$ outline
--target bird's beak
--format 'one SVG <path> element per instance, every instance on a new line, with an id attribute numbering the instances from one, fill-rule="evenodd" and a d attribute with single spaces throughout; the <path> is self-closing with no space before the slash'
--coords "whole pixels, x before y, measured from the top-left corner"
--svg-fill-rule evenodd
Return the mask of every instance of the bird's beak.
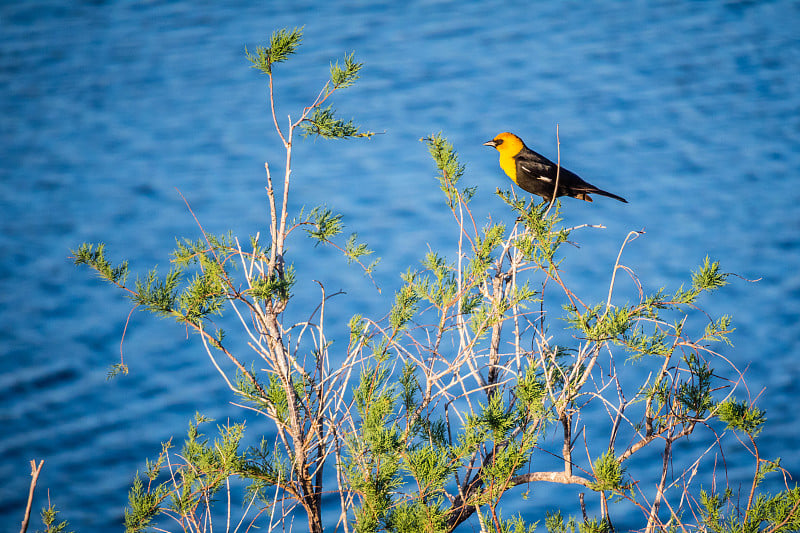
<path id="1" fill-rule="evenodd" d="M 482 144 L 485 146 L 496 147 L 497 145 L 496 141 L 492 140 L 491 140 L 484 143 Z"/>

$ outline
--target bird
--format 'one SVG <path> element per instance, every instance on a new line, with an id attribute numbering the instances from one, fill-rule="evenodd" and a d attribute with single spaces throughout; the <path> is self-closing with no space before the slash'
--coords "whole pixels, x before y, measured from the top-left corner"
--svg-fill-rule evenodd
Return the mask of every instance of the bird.
<path id="1" fill-rule="evenodd" d="M 552 201 L 557 179 L 558 178 L 556 197 L 568 196 L 592 203 L 591 193 L 612 198 L 628 204 L 626 199 L 597 187 L 585 181 L 576 174 L 554 163 L 526 146 L 520 137 L 508 132 L 503 132 L 483 144 L 494 148 L 500 153 L 499 162 L 501 167 L 514 183 L 524 190 L 542 197 L 548 201 Z"/>

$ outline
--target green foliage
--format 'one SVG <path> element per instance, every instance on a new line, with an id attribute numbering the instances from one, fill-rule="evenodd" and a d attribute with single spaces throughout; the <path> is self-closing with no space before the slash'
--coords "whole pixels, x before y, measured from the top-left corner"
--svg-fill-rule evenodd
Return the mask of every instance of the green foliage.
<path id="1" fill-rule="evenodd" d="M 271 34 L 269 47 L 264 47 L 260 46 L 256 48 L 255 54 L 251 54 L 245 49 L 246 58 L 252 63 L 252 68 L 256 68 L 266 74 L 272 76 L 272 68 L 274 64 L 286 61 L 289 57 L 294 54 L 301 43 L 303 35 L 303 29 L 297 27 L 290 30 L 286 29 L 279 29 Z"/>
<path id="2" fill-rule="evenodd" d="M 722 519 L 722 511 L 723 505 L 732 497 L 732 491 L 728 488 L 723 495 L 712 495 L 703 490 L 700 493 L 700 502 L 704 513 L 703 520 L 703 525 L 713 531 L 714 526 L 720 523 Z"/>
<path id="3" fill-rule="evenodd" d="M 623 336 L 623 343 L 632 354 L 630 359 L 636 361 L 645 356 L 651 356 L 670 357 L 675 348 L 668 341 L 668 333 L 656 328 L 651 335 L 646 334 L 640 327 L 633 331 L 627 331 Z"/>
<path id="4" fill-rule="evenodd" d="M 449 206 L 452 210 L 460 197 L 467 204 L 475 193 L 476 188 L 466 188 L 460 191 L 456 186 L 463 175 L 465 168 L 458 160 L 457 154 L 452 144 L 440 132 L 420 140 L 427 143 L 429 151 L 440 173 L 438 177 L 441 189 L 445 194 Z"/>
<path id="5" fill-rule="evenodd" d="M 605 303 L 600 303 L 582 310 L 571 304 L 566 305 L 570 327 L 581 331 L 586 339 L 593 342 L 611 341 L 625 347 L 633 361 L 638 361 L 645 356 L 670 357 L 675 349 L 672 339 L 681 335 L 683 325 L 682 321 L 674 323 L 670 328 L 664 320 L 664 316 L 667 312 L 683 314 L 681 306 L 694 303 L 700 293 L 725 284 L 726 274 L 720 274 L 718 262 L 711 263 L 707 257 L 705 263 L 698 271 L 693 273 L 693 288 L 689 290 L 679 288 L 671 297 L 666 294 L 663 288 L 652 294 L 644 295 L 641 302 L 635 305 L 610 306 Z M 707 341 L 731 343 L 728 336 L 732 331 L 730 316 L 724 315 L 718 319 L 707 324 L 702 339 Z"/>
<path id="6" fill-rule="evenodd" d="M 271 495 L 266 492 L 268 488 L 281 485 L 291 478 L 292 467 L 290 459 L 286 457 L 278 447 L 270 444 L 263 436 L 258 446 L 250 447 L 246 453 L 247 461 L 244 467 L 244 476 L 251 481 L 247 491 L 249 498 L 258 498 L 267 505 L 272 503 Z"/>
<path id="7" fill-rule="evenodd" d="M 621 466 L 620 462 L 616 457 L 613 449 L 609 449 L 593 463 L 593 471 L 596 481 L 589 485 L 592 490 L 599 491 L 609 491 L 618 493 L 622 492 L 627 488 L 623 483 L 623 478 L 625 474 L 625 469 Z"/>
<path id="8" fill-rule="evenodd" d="M 501 323 L 506 318 L 506 314 L 512 305 L 510 301 L 504 299 L 494 303 L 484 302 L 476 309 L 472 311 L 469 324 L 473 333 L 480 338 L 485 336 L 489 331 L 489 329 Z"/>
<path id="9" fill-rule="evenodd" d="M 344 227 L 341 214 L 334 213 L 326 207 L 316 207 L 305 217 L 301 215 L 303 228 L 311 238 L 317 241 L 316 245 L 322 243 L 333 244 L 333 239 L 342 233 Z M 374 269 L 380 261 L 380 257 L 374 260 L 370 264 L 365 266 L 361 263 L 361 259 L 374 253 L 367 244 L 357 242 L 358 233 L 351 233 L 343 249 L 334 244 L 338 248 L 343 251 L 348 263 L 357 262 L 364 267 L 366 274 L 371 274 Z"/>
<path id="10" fill-rule="evenodd" d="M 124 520 L 126 533 L 136 533 L 145 531 L 150 524 L 161 509 L 161 504 L 167 493 L 166 485 L 158 485 L 155 490 L 150 490 L 149 485 L 146 489 L 137 471 L 128 497 L 129 501 L 129 506 L 125 509 Z"/>
<path id="11" fill-rule="evenodd" d="M 415 374 L 415 366 L 409 361 L 404 366 L 399 381 L 401 388 L 400 395 L 402 399 L 402 405 L 407 413 L 413 413 L 417 407 L 417 395 L 421 392 L 419 382 Z"/>
<path id="12" fill-rule="evenodd" d="M 355 81 L 359 79 L 359 72 L 363 65 L 354 60 L 354 51 L 349 54 L 344 56 L 344 68 L 340 67 L 338 60 L 335 64 L 331 63 L 330 73 L 330 77 L 333 90 L 349 87 L 353 85 Z"/>
<path id="13" fill-rule="evenodd" d="M 427 500 L 431 497 L 441 495 L 445 484 L 456 469 L 456 465 L 452 462 L 450 454 L 446 447 L 431 445 L 410 449 L 402 467 L 416 480 L 420 480 L 419 495 L 423 500 Z"/>
<path id="14" fill-rule="evenodd" d="M 201 320 L 211 314 L 222 315 L 222 308 L 227 300 L 224 285 L 224 279 L 219 266 L 215 263 L 209 263 L 209 268 L 203 272 L 197 274 L 190 280 L 178 299 L 177 304 L 185 320 L 198 325 Z"/>
<path id="15" fill-rule="evenodd" d="M 528 231 L 521 234 L 514 243 L 525 259 L 532 262 L 548 271 L 556 266 L 555 256 L 558 249 L 569 238 L 570 230 L 559 226 L 560 219 L 559 215 L 561 207 L 560 201 L 556 201 L 551 210 L 549 201 L 544 201 L 538 204 L 531 203 L 527 205 L 525 199 L 516 199 L 509 191 L 502 191 L 498 189 L 497 194 L 518 216 L 518 221 L 522 222 Z"/>
<path id="16" fill-rule="evenodd" d="M 426 502 L 422 500 L 401 502 L 393 508 L 386 522 L 386 530 L 401 533 L 443 533 L 447 532 L 447 514 L 449 510 L 440 499 L 432 502 Z"/>
<path id="17" fill-rule="evenodd" d="M 527 372 L 520 378 L 516 385 L 515 394 L 518 401 L 518 407 L 521 411 L 518 416 L 528 416 L 539 417 L 545 415 L 546 385 L 542 378 L 536 372 L 529 368 Z"/>
<path id="18" fill-rule="evenodd" d="M 405 283 L 395 295 L 395 303 L 391 310 L 389 322 L 393 330 L 399 331 L 405 328 L 416 312 L 417 308 L 417 304 L 420 298 L 414 282 L 416 277 L 409 272 L 404 277 Z"/>
<path id="19" fill-rule="evenodd" d="M 36 533 L 75 533 L 65 531 L 69 526 L 68 521 L 64 521 L 58 522 L 58 514 L 59 512 L 56 507 L 49 503 L 48 507 L 42 508 L 40 516 L 45 527 L 44 531 L 38 532 Z"/>
<path id="20" fill-rule="evenodd" d="M 684 358 L 688 366 L 692 379 L 691 381 L 684 382 L 679 385 L 677 395 L 677 402 L 687 411 L 686 416 L 695 419 L 702 418 L 714 405 L 714 401 L 711 395 L 711 380 L 713 376 L 713 370 L 707 362 L 703 361 L 695 354 L 690 354 Z"/>
<path id="21" fill-rule="evenodd" d="M 308 217 L 311 227 L 305 229 L 309 236 L 318 241 L 317 244 L 329 242 L 334 237 L 342 233 L 343 225 L 342 220 L 342 215 L 333 213 L 330 209 L 323 207 L 316 207 L 311 212 Z"/>
<path id="22" fill-rule="evenodd" d="M 750 510 L 745 513 L 733 501 L 734 492 L 727 488 L 723 494 L 709 494 L 703 489 L 700 493 L 700 510 L 702 530 L 717 533 L 732 533 L 766 531 L 786 533 L 800 530 L 800 517 L 796 511 L 800 506 L 800 487 L 795 487 L 780 492 L 772 496 L 763 494 L 756 497 Z"/>
<path id="23" fill-rule="evenodd" d="M 361 419 L 361 429 L 348 440 L 348 457 L 345 462 L 345 471 L 349 482 L 355 492 L 361 495 L 361 504 L 354 509 L 355 531 L 374 531 L 379 525 L 391 523 L 392 493 L 403 483 L 400 476 L 401 462 L 399 455 L 402 445 L 401 435 L 393 421 L 397 396 L 392 387 L 387 384 L 389 369 L 385 364 L 381 363 L 374 367 L 367 365 L 362 369 L 359 383 L 354 393 L 354 402 Z"/>
<path id="24" fill-rule="evenodd" d="M 613 530 L 609 522 L 604 519 L 592 518 L 578 524 L 578 531 L 581 533 L 611 533 Z"/>
<path id="25" fill-rule="evenodd" d="M 613 531 L 611 525 L 606 519 L 590 518 L 584 521 L 578 522 L 572 517 L 565 522 L 560 510 L 552 513 L 547 512 L 545 524 L 548 533 L 574 533 L 576 530 L 581 533 L 609 533 Z"/>
<path id="26" fill-rule="evenodd" d="M 729 315 L 724 315 L 715 321 L 712 321 L 706 326 L 704 336 L 707 339 L 711 341 L 720 341 L 724 342 L 730 346 L 732 346 L 732 344 L 727 336 L 735 330 L 731 328 L 732 319 Z"/>
<path id="27" fill-rule="evenodd" d="M 241 475 L 245 471 L 246 457 L 238 451 L 243 434 L 244 424 L 219 426 L 219 437 L 211 444 L 198 430 L 198 425 L 209 420 L 198 414 L 196 424 L 190 424 L 186 440 L 179 456 L 184 460 L 185 464 L 170 463 L 170 480 L 158 484 L 154 483 L 160 472 L 170 445 L 165 445 L 162 454 L 156 462 L 148 462 L 148 485 L 144 484 L 141 476 L 137 473 L 129 494 L 129 506 L 125 511 L 125 525 L 127 533 L 144 532 L 158 514 L 167 510 L 181 517 L 195 517 L 204 513 L 203 506 L 209 505 L 215 493 L 222 488 L 227 479 Z"/>
<path id="28" fill-rule="evenodd" d="M 326 139 L 359 138 L 371 138 L 376 132 L 365 131 L 363 132 L 354 124 L 353 120 L 345 121 L 335 116 L 335 110 L 330 105 L 324 108 L 318 107 L 314 109 L 310 117 L 305 120 L 302 125 L 304 138 L 311 135 L 316 135 Z"/>
<path id="29" fill-rule="evenodd" d="M 211 263 L 219 263 L 220 256 L 226 256 L 230 251 L 234 245 L 234 241 L 233 237 L 230 233 L 226 235 L 218 235 L 206 234 L 202 238 L 195 240 L 185 239 L 182 241 L 176 238 L 176 248 L 172 253 L 172 262 L 182 268 L 195 264 L 201 265 L 201 268 L 208 268 Z"/>
<path id="30" fill-rule="evenodd" d="M 501 513 L 497 512 L 496 517 L 486 516 L 482 517 L 483 527 L 483 531 L 494 531 L 497 533 L 532 533 L 537 529 L 538 522 L 528 526 L 520 514 L 508 519 L 503 519 Z"/>
<path id="31" fill-rule="evenodd" d="M 277 421 L 285 423 L 287 419 L 289 407 L 289 399 L 286 392 L 279 378 L 274 374 L 269 374 L 267 386 L 264 389 L 267 395 L 263 397 L 259 395 L 259 390 L 255 388 L 253 382 L 240 373 L 241 378 L 237 382 L 237 389 L 254 404 L 272 413 Z"/>
<path id="32" fill-rule="evenodd" d="M 276 271 L 267 277 L 259 278 L 253 281 L 249 291 L 257 301 L 269 301 L 273 299 L 283 302 L 287 302 L 291 297 L 291 290 L 296 282 L 296 275 L 293 265 L 289 265 L 283 273 Z"/>
<path id="33" fill-rule="evenodd" d="M 411 283 L 416 296 L 420 300 L 426 300 L 441 310 L 453 303 L 458 291 L 454 269 L 452 265 L 448 265 L 444 258 L 433 252 L 429 252 L 422 262 L 424 269 L 423 273 L 419 273 L 413 277 Z"/>
<path id="34" fill-rule="evenodd" d="M 546 513 L 545 526 L 549 533 L 570 533 L 575 531 L 576 525 L 575 521 L 571 516 L 566 523 L 559 509 L 558 511 Z"/>
<path id="35" fill-rule="evenodd" d="M 468 424 L 483 429 L 488 432 L 491 432 L 496 440 L 504 440 L 515 426 L 515 420 L 507 414 L 505 403 L 501 395 L 492 395 L 487 405 L 481 404 L 477 415 L 471 418 Z"/>
<path id="36" fill-rule="evenodd" d="M 382 365 L 376 368 L 366 367 L 362 370 L 360 383 L 353 396 L 362 424 L 357 433 L 360 437 L 350 440 L 347 465 L 348 478 L 361 497 L 361 503 L 355 512 L 355 530 L 362 531 L 380 529 L 382 525 L 391 531 L 444 531 L 447 513 L 443 506 L 447 485 L 459 467 L 465 464 L 483 440 L 494 451 L 491 463 L 483 467 L 488 490 L 473 496 L 473 504 L 482 505 L 497 501 L 507 488 L 510 477 L 527 463 L 536 440 L 532 431 L 519 431 L 520 419 L 516 411 L 508 409 L 500 395 L 493 396 L 467 424 L 466 434 L 458 447 L 447 446 L 444 424 L 429 424 L 420 435 L 422 440 L 407 440 L 414 432 L 407 435 L 405 442 L 398 428 L 398 399 L 402 400 L 407 412 L 415 406 L 415 398 L 419 392 L 419 384 L 413 374 L 413 367 L 406 365 L 400 379 L 402 390 L 399 395 L 387 383 L 388 367 Z M 502 523 L 516 532 L 523 522 L 516 519 Z M 531 391 L 536 387 L 529 382 L 526 390 Z"/>
<path id="37" fill-rule="evenodd" d="M 598 342 L 610 340 L 625 336 L 632 327 L 636 312 L 628 306 L 616 307 L 607 307 L 603 304 L 598 304 L 580 313 L 574 305 L 565 307 L 569 314 L 569 322 L 571 326 L 583 332 L 587 340 Z"/>
<path id="38" fill-rule="evenodd" d="M 756 486 L 759 485 L 767 474 L 781 470 L 780 464 L 781 460 L 780 457 L 774 461 L 764 460 L 760 460 L 758 470 L 754 479 Z"/>
<path id="39" fill-rule="evenodd" d="M 707 255 L 702 266 L 698 271 L 693 271 L 692 280 L 692 289 L 698 292 L 703 291 L 711 292 L 727 284 L 728 273 L 724 273 L 720 271 L 720 266 L 718 261 L 711 263 L 710 259 Z"/>
<path id="40" fill-rule="evenodd" d="M 483 230 L 483 235 L 477 239 L 473 247 L 473 256 L 470 261 L 466 271 L 467 277 L 476 280 L 483 280 L 487 273 L 495 258 L 494 255 L 505 239 L 505 226 L 501 224 L 486 226 Z"/>
<path id="41" fill-rule="evenodd" d="M 141 305 L 147 310 L 159 316 L 164 317 L 173 316 L 180 321 L 185 318 L 176 311 L 179 287 L 182 271 L 177 269 L 171 269 L 163 279 L 159 279 L 156 268 L 150 270 L 144 281 L 137 278 L 135 285 L 135 291 L 131 298 L 137 305 Z"/>
<path id="42" fill-rule="evenodd" d="M 762 410 L 756 407 L 748 405 L 746 402 L 737 402 L 734 397 L 720 403 L 717 407 L 717 415 L 720 420 L 727 424 L 727 429 L 731 429 L 744 432 L 753 437 L 757 436 L 761 431 L 766 420 L 766 413 Z"/>
<path id="43" fill-rule="evenodd" d="M 348 259 L 348 264 L 352 261 L 373 253 L 365 243 L 357 243 L 356 241 L 358 236 L 357 233 L 352 233 L 347 241 L 345 249 L 345 253 Z"/>
<path id="44" fill-rule="evenodd" d="M 349 345 L 351 348 L 356 346 L 357 343 L 360 346 L 364 346 L 368 340 L 366 333 L 368 328 L 366 321 L 361 314 L 357 314 L 352 316 L 348 324 L 348 327 L 350 331 L 350 338 Z"/>
<path id="45" fill-rule="evenodd" d="M 494 453 L 490 460 L 485 462 L 482 468 L 482 478 L 488 487 L 483 494 L 476 495 L 473 501 L 478 504 L 488 505 L 494 507 L 498 505 L 505 492 L 513 486 L 511 478 L 527 465 L 532 455 L 537 439 L 533 432 L 520 432 L 515 437 L 503 442 L 494 437 L 491 442 L 494 446 Z"/>
<path id="46" fill-rule="evenodd" d="M 349 264 L 354 261 L 359 262 L 362 257 L 368 256 L 374 253 L 374 250 L 370 249 L 366 243 L 360 243 L 356 242 L 358 237 L 357 233 L 352 233 L 350 237 L 346 243 L 344 253 Z M 375 258 L 370 264 L 365 267 L 365 274 L 371 274 L 380 261 L 380 258 Z"/>
<path id="47" fill-rule="evenodd" d="M 727 284 L 727 278 L 730 274 L 721 272 L 719 262 L 711 262 L 709 257 L 706 256 L 704 263 L 700 268 L 692 272 L 691 289 L 685 290 L 682 285 L 672 296 L 672 301 L 678 304 L 686 305 L 695 303 L 700 294 L 704 291 L 711 292 Z"/>
<path id="48" fill-rule="evenodd" d="M 127 375 L 129 371 L 128 366 L 122 363 L 118 363 L 110 366 L 106 379 L 108 380 L 112 379 L 120 374 Z"/>
<path id="49" fill-rule="evenodd" d="M 244 465 L 243 458 L 239 453 L 239 446 L 244 430 L 243 423 L 218 427 L 220 436 L 211 446 L 202 434 L 198 432 L 196 425 L 190 425 L 188 436 L 181 454 L 193 466 L 191 476 L 184 476 L 187 481 L 197 482 L 194 476 L 203 477 L 202 488 L 212 493 L 219 489 L 223 480 L 233 474 L 239 473 Z"/>
<path id="50" fill-rule="evenodd" d="M 99 243 L 96 248 L 91 243 L 83 243 L 78 250 L 71 250 L 74 258 L 75 265 L 86 265 L 97 271 L 100 276 L 108 281 L 117 285 L 124 286 L 126 282 L 128 274 L 128 264 L 126 260 L 117 267 L 112 267 L 105 256 L 105 243 Z"/>

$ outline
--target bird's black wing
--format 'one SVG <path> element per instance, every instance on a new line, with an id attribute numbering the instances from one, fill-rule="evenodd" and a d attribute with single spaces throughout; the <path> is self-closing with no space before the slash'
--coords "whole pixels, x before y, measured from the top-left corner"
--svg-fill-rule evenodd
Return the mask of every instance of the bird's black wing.
<path id="1" fill-rule="evenodd" d="M 587 193 L 601 191 L 585 181 L 576 174 L 563 167 L 559 168 L 557 164 L 528 148 L 524 148 L 515 158 L 517 171 L 518 183 L 523 189 L 543 197 L 549 200 L 551 199 L 557 183 L 558 189 L 556 196 L 570 196 L 579 197 Z"/>
<path id="2" fill-rule="evenodd" d="M 522 189 L 546 198 L 551 198 L 555 187 L 556 169 L 556 165 L 548 159 L 529 149 L 525 148 L 519 152 L 515 157 L 517 178 L 517 183 Z"/>
<path id="3" fill-rule="evenodd" d="M 517 174 L 517 182 L 520 187 L 527 191 L 551 200 L 557 181 L 558 185 L 557 197 L 568 196 L 590 201 L 588 194 L 597 194 L 609 197 L 627 203 L 625 199 L 612 193 L 603 190 L 587 182 L 573 172 L 554 163 L 545 157 L 526 147 L 515 157 Z"/>

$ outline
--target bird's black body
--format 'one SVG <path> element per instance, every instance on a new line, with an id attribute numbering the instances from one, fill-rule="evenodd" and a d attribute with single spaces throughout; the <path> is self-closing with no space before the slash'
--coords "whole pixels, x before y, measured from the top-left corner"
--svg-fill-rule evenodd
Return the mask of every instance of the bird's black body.
<path id="1" fill-rule="evenodd" d="M 543 156 L 524 146 L 517 155 L 513 157 L 516 163 L 516 184 L 526 191 L 540 196 L 551 201 L 558 177 L 558 188 L 556 197 L 566 196 L 573 197 L 587 201 L 592 201 L 588 194 L 596 194 L 609 197 L 627 203 L 625 199 L 619 196 L 601 189 L 587 182 L 571 171 L 557 165 Z"/>
<path id="2" fill-rule="evenodd" d="M 504 171 L 519 187 L 526 191 L 540 196 L 551 202 L 555 193 L 556 197 L 567 196 L 591 202 L 590 194 L 597 194 L 609 197 L 627 203 L 625 199 L 619 196 L 601 189 L 585 181 L 574 173 L 554 163 L 545 157 L 528 148 L 518 136 L 508 132 L 503 132 L 483 145 L 495 148 L 500 154 L 499 164 Z"/>

